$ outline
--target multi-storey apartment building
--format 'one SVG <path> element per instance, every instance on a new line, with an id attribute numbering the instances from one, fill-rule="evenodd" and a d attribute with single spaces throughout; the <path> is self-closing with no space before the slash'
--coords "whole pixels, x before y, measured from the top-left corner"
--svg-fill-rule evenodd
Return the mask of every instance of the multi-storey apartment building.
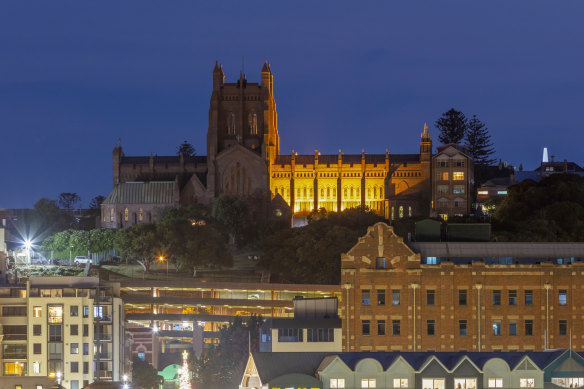
<path id="1" fill-rule="evenodd" d="M 123 307 L 119 294 L 119 284 L 105 282 L 93 277 L 31 277 L 25 285 L 13 285 L 0 288 L 0 304 L 2 304 L 2 314 L 0 321 L 4 335 L 2 339 L 2 376 L 58 376 L 63 386 L 69 389 L 79 389 L 96 380 L 112 381 L 119 380 L 126 373 L 124 339 L 124 316 Z"/>
<path id="2" fill-rule="evenodd" d="M 575 350 L 584 350 L 584 328 L 580 325 L 584 309 L 578 300 L 584 284 L 584 243 L 419 243 L 407 245 L 385 223 L 378 223 L 367 232 L 350 251 L 342 255 L 342 278 L 344 303 L 340 305 L 340 316 L 343 320 L 344 351 L 538 351 L 547 349 L 571 347 Z"/>

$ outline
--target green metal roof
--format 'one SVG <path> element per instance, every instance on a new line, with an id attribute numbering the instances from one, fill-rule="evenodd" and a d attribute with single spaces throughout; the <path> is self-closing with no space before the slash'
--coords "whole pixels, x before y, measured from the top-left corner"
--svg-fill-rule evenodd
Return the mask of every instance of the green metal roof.
<path id="1" fill-rule="evenodd" d="M 115 186 L 102 204 L 173 204 L 174 196 L 174 188 L 175 184 L 172 180 L 168 182 L 130 182 L 120 183 Z"/>

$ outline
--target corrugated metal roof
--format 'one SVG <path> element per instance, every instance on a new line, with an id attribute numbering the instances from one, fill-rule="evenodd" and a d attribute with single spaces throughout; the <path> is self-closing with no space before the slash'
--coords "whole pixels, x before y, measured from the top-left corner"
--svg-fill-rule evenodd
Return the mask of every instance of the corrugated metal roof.
<path id="1" fill-rule="evenodd" d="M 166 182 L 127 182 L 117 184 L 106 198 L 103 204 L 167 204 L 172 205 L 174 201 L 174 181 Z"/>
<path id="2" fill-rule="evenodd" d="M 473 242 L 419 242 L 410 244 L 411 248 L 416 252 L 426 257 L 428 256 L 452 258 L 460 257 L 465 258 L 480 257 L 478 258 L 491 257 L 543 258 L 584 258 L 584 243 L 561 243 L 549 242 L 545 243 L 535 242 L 487 242 L 483 243 Z"/>

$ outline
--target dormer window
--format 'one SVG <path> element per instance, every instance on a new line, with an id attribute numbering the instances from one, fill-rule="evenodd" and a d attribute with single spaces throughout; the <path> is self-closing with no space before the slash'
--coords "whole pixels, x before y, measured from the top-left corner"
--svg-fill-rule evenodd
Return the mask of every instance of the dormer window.
<path id="1" fill-rule="evenodd" d="M 376 269 L 386 269 L 386 258 L 384 257 L 377 257 L 376 260 Z"/>

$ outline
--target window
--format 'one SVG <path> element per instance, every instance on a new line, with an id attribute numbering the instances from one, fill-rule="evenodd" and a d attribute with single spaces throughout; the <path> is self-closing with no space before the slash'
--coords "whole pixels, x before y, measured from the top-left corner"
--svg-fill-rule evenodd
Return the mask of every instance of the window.
<path id="1" fill-rule="evenodd" d="M 78 329 L 78 325 L 71 325 L 70 328 L 70 335 L 73 336 L 77 336 L 79 332 Z"/>
<path id="2" fill-rule="evenodd" d="M 401 332 L 401 325 L 400 320 L 392 320 L 392 335 L 397 336 L 399 336 Z"/>
<path id="3" fill-rule="evenodd" d="M 524 293 L 524 301 L 525 305 L 533 305 L 533 291 L 531 290 L 525 290 Z"/>
<path id="4" fill-rule="evenodd" d="M 559 290 L 559 305 L 563 305 L 561 306 L 567 305 L 567 290 Z"/>
<path id="5" fill-rule="evenodd" d="M 567 320 L 559 320 L 559 335 L 567 335 Z"/>
<path id="6" fill-rule="evenodd" d="M 85 337 L 89 336 L 89 326 L 88 324 L 84 324 L 83 327 L 83 336 Z"/>
<path id="7" fill-rule="evenodd" d="M 2 316 L 6 317 L 15 316 L 19 316 L 23 317 L 27 316 L 27 310 L 26 306 L 6 306 L 2 307 Z"/>
<path id="8" fill-rule="evenodd" d="M 464 167 L 464 161 L 455 161 L 454 166 L 459 167 Z"/>
<path id="9" fill-rule="evenodd" d="M 87 343 L 83 343 L 83 355 L 89 355 L 89 344 Z"/>
<path id="10" fill-rule="evenodd" d="M 503 379 L 501 378 L 489 378 L 488 381 L 488 387 L 491 388 L 502 388 L 503 386 Z"/>
<path id="11" fill-rule="evenodd" d="M 38 318 L 42 317 L 42 307 L 38 306 L 34 306 L 33 309 L 33 316 L 34 318 Z"/>
<path id="12" fill-rule="evenodd" d="M 77 343 L 71 343 L 70 348 L 70 353 L 73 354 L 78 354 L 79 352 L 79 344 Z"/>
<path id="13" fill-rule="evenodd" d="M 395 305 L 400 305 L 400 290 L 398 289 L 396 290 L 392 290 L 392 305 L 397 306 Z"/>
<path id="14" fill-rule="evenodd" d="M 143 361 L 145 361 L 145 351 L 138 351 L 137 356 L 137 357 Z"/>
<path id="15" fill-rule="evenodd" d="M 584 386 L 584 377 L 562 378 L 552 377 L 552 384 L 563 387 L 568 388 L 576 388 Z"/>
<path id="16" fill-rule="evenodd" d="M 386 324 L 385 320 L 378 320 L 377 323 L 377 335 L 385 335 L 386 333 Z"/>
<path id="17" fill-rule="evenodd" d="M 70 316 L 73 317 L 77 317 L 78 315 L 78 306 L 74 305 L 75 306 L 70 306 Z"/>
<path id="18" fill-rule="evenodd" d="M 33 325 L 33 334 L 34 336 L 38 336 L 42 335 L 41 325 Z"/>
<path id="19" fill-rule="evenodd" d="M 436 257 L 426 257 L 426 264 L 433 265 L 437 265 L 439 262 L 438 258 Z"/>
<path id="20" fill-rule="evenodd" d="M 379 269 L 385 269 L 386 267 L 386 258 L 384 257 L 377 257 L 376 260 L 376 268 Z"/>
<path id="21" fill-rule="evenodd" d="M 449 180 L 449 173 L 447 172 L 442 172 L 440 177 L 440 172 L 439 175 L 439 179 L 446 181 Z"/>
<path id="22" fill-rule="evenodd" d="M 34 343 L 33 346 L 33 354 L 41 354 L 42 352 L 42 344 L 40 343 Z"/>
<path id="23" fill-rule="evenodd" d="M 533 334 L 533 320 L 525 320 L 525 335 L 528 336 L 532 336 Z"/>
<path id="24" fill-rule="evenodd" d="M 467 334 L 467 320 L 459 320 L 459 335 L 464 336 L 468 335 Z"/>
<path id="25" fill-rule="evenodd" d="M 129 213 L 128 208 L 125 208 L 124 213 L 124 221 L 128 221 L 128 217 Z"/>
<path id="26" fill-rule="evenodd" d="M 517 334 L 517 321 L 515 320 L 510 320 L 509 323 L 509 335 L 512 336 L 516 336 Z"/>
<path id="27" fill-rule="evenodd" d="M 343 378 L 331 378 L 330 381 L 330 385 L 329 385 L 331 389 L 334 388 L 345 388 L 345 379 Z"/>
<path id="28" fill-rule="evenodd" d="M 143 221 L 143 209 L 141 208 L 139 208 L 138 217 L 139 221 Z"/>
<path id="29" fill-rule="evenodd" d="M 508 293 L 509 301 L 509 305 L 517 305 L 517 290 L 509 290 Z"/>
<path id="30" fill-rule="evenodd" d="M 394 378 L 393 381 L 393 387 L 396 388 L 408 388 L 408 379 L 406 378 Z"/>
<path id="31" fill-rule="evenodd" d="M 26 373 L 26 363 L 22 362 L 4 362 L 4 370 L 3 368 L 4 375 L 9 376 L 24 376 Z"/>
<path id="32" fill-rule="evenodd" d="M 435 335 L 435 320 L 427 320 L 427 335 Z"/>
<path id="33" fill-rule="evenodd" d="M 73 373 L 78 373 L 79 371 L 79 363 L 77 362 L 71 362 L 70 369 L 72 374 Z"/>
<path id="34" fill-rule="evenodd" d="M 83 318 L 85 318 L 89 317 L 89 306 L 83 306 Z"/>
<path id="35" fill-rule="evenodd" d="M 50 343 L 48 344 L 49 354 L 49 358 L 47 359 L 54 360 L 62 360 L 63 358 L 63 344 L 61 343 Z"/>
<path id="36" fill-rule="evenodd" d="M 501 291 L 499 290 L 493 290 L 493 305 L 501 305 Z"/>
<path id="37" fill-rule="evenodd" d="M 464 172 L 453 172 L 453 180 L 464 180 Z"/>
<path id="38" fill-rule="evenodd" d="M 437 185 L 437 193 L 440 194 L 448 194 L 449 190 L 449 186 L 447 185 Z"/>
<path id="39" fill-rule="evenodd" d="M 403 206 L 399 206 L 399 218 L 403 218 L 404 216 L 404 210 Z"/>
<path id="40" fill-rule="evenodd" d="M 50 325 L 48 326 L 49 330 L 49 341 L 52 342 L 58 342 L 62 341 L 62 326 L 60 325 Z"/>
<path id="41" fill-rule="evenodd" d="M 307 342 L 334 342 L 334 329 L 330 328 L 307 328 Z"/>
<path id="42" fill-rule="evenodd" d="M 453 194 L 464 194 L 465 191 L 463 190 L 465 189 L 464 185 L 453 185 Z"/>
<path id="43" fill-rule="evenodd" d="M 435 291 L 436 290 L 431 289 L 427 290 L 427 305 L 435 305 Z"/>
<path id="44" fill-rule="evenodd" d="M 370 305 L 370 290 L 368 289 L 363 289 L 362 291 L 361 289 L 362 297 L 362 305 Z"/>
<path id="45" fill-rule="evenodd" d="M 40 363 L 39 361 L 35 361 L 34 363 L 33 361 L 33 374 L 40 374 Z M 36 388 L 39 389 L 43 389 L 42 386 L 43 385 L 37 385 Z"/>
<path id="46" fill-rule="evenodd" d="M 384 289 L 378 289 L 377 292 L 377 304 L 380 306 L 384 306 L 385 304 L 385 300 L 386 290 Z"/>
<path id="47" fill-rule="evenodd" d="M 437 161 L 437 165 L 440 167 L 448 167 L 448 162 L 446 161 Z"/>
<path id="48" fill-rule="evenodd" d="M 457 389 L 475 389 L 476 387 L 476 378 L 455 378 L 454 383 L 455 383 L 454 387 Z"/>
<path id="49" fill-rule="evenodd" d="M 281 342 L 303 342 L 303 329 L 295 328 L 279 328 L 278 331 L 278 341 Z"/>
<path id="50" fill-rule="evenodd" d="M 531 388 L 535 387 L 535 385 L 534 378 L 520 378 L 520 387 L 523 388 Z"/>
<path id="51" fill-rule="evenodd" d="M 63 321 L 63 306 L 61 305 L 48 305 L 48 322 L 51 323 L 62 323 Z"/>
<path id="52" fill-rule="evenodd" d="M 497 319 L 493 320 L 493 335 L 498 336 L 502 335 L 501 334 L 501 320 Z"/>
<path id="53" fill-rule="evenodd" d="M 372 379 L 368 378 L 370 379 L 361 379 L 361 388 L 376 388 L 376 379 Z"/>
<path id="54" fill-rule="evenodd" d="M 460 289 L 459 292 L 459 305 L 463 306 L 467 305 L 467 290 L 465 289 Z"/>
<path id="55" fill-rule="evenodd" d="M 442 377 L 442 379 L 423 379 L 422 382 L 422 387 L 426 389 L 445 389 L 445 381 Z"/>
<path id="56" fill-rule="evenodd" d="M 111 222 L 115 221 L 114 214 L 114 209 L 112 208 L 110 208 L 110 222 Z"/>
<path id="57" fill-rule="evenodd" d="M 24 343 L 18 343 L 16 344 L 3 344 L 2 347 L 3 352 L 2 354 L 4 359 L 27 359 L 27 345 Z"/>
<path id="58" fill-rule="evenodd" d="M 370 335 L 370 320 L 362 320 L 362 335 Z"/>

